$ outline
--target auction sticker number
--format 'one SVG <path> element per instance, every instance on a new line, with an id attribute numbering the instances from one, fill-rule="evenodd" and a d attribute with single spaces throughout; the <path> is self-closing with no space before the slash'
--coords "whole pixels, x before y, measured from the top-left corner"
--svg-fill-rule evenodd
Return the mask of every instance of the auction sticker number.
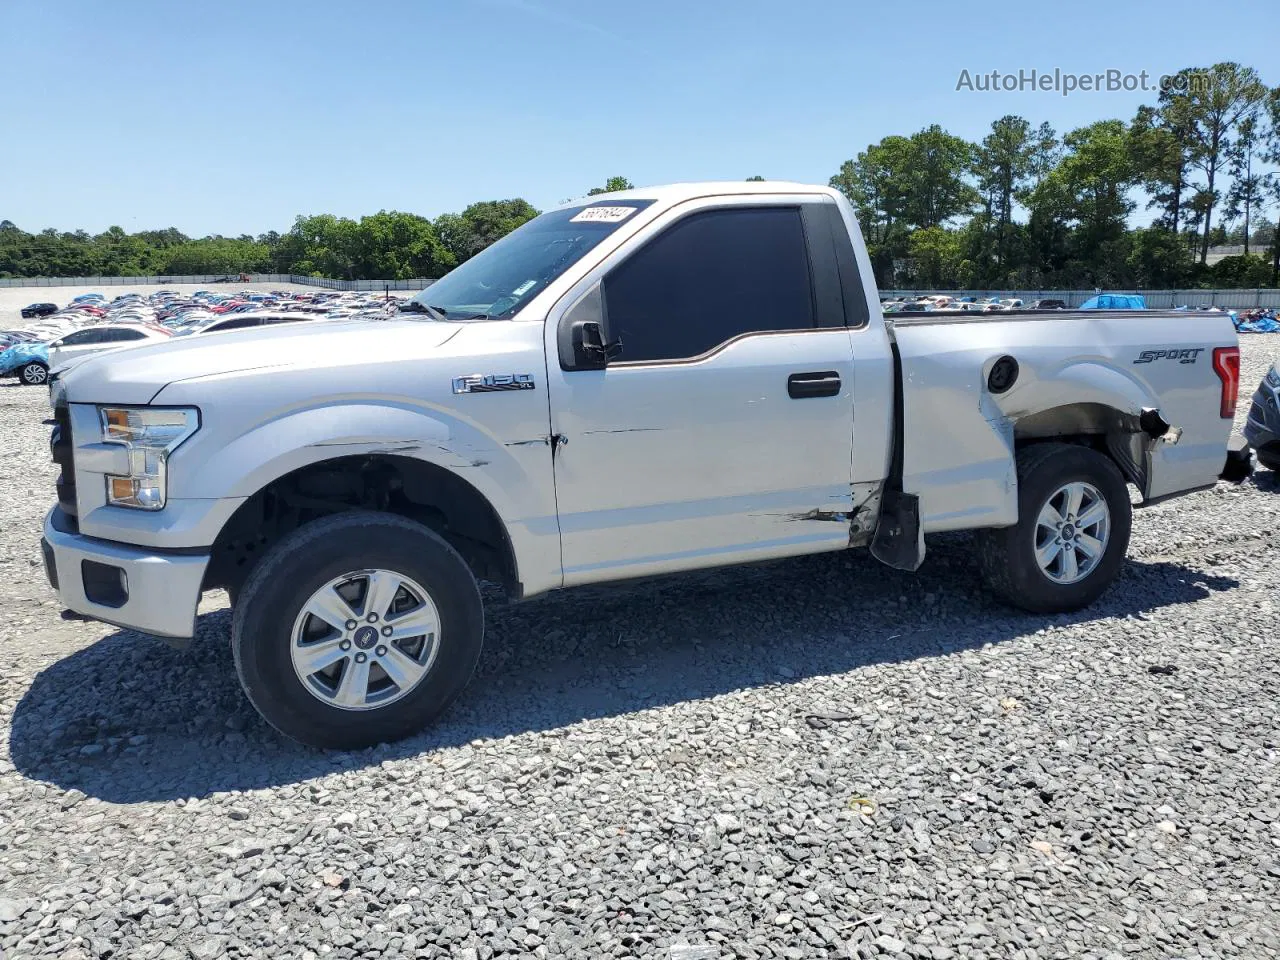
<path id="1" fill-rule="evenodd" d="M 621 222 L 634 213 L 636 208 L 627 206 L 597 206 L 586 208 L 571 218 L 570 222 L 592 222 L 615 223 Z"/>

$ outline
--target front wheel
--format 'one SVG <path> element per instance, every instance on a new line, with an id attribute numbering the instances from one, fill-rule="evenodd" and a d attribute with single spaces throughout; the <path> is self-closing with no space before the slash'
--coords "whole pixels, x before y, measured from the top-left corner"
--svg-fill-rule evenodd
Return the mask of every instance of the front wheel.
<path id="1" fill-rule="evenodd" d="M 458 553 L 429 528 L 399 516 L 358 511 L 319 519 L 293 532 L 271 547 L 237 593 L 232 626 L 233 655 L 243 688 L 254 707 L 275 729 L 307 745 L 352 750 L 401 739 L 423 729 L 453 701 L 470 679 L 482 649 L 483 609 L 476 581 Z"/>
<path id="2" fill-rule="evenodd" d="M 49 371 L 46 365 L 37 361 L 33 361 L 26 364 L 19 369 L 18 375 L 21 382 L 26 385 L 37 386 L 45 384 L 48 379 Z"/>
<path id="3" fill-rule="evenodd" d="M 976 541 L 980 571 L 991 590 L 1014 605 L 1035 613 L 1071 612 L 1088 606 L 1102 595 L 1118 575 L 1124 560 L 1131 532 L 1132 507 L 1124 477 L 1113 461 L 1091 448 L 1061 443 L 1040 443 L 1022 449 L 1017 456 L 1019 522 L 1011 527 L 979 531 Z"/>

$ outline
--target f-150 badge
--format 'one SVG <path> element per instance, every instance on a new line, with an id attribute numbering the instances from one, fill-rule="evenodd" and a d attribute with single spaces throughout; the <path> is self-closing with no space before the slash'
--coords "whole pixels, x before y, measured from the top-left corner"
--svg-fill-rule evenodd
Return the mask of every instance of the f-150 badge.
<path id="1" fill-rule="evenodd" d="M 492 375 L 473 374 L 452 378 L 452 390 L 454 394 L 497 392 L 516 390 L 531 390 L 536 388 L 532 375 L 525 373 L 520 374 Z"/>

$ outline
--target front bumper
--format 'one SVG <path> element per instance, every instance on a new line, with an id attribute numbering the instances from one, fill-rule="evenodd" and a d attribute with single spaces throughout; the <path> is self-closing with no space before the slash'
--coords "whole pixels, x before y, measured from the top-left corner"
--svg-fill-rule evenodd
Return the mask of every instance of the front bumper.
<path id="1" fill-rule="evenodd" d="M 57 506 L 46 515 L 41 543 L 48 579 L 64 605 L 76 613 L 122 627 L 164 637 L 189 638 L 194 635 L 195 618 L 204 574 L 210 558 L 207 553 L 147 550 L 75 533 Z"/>

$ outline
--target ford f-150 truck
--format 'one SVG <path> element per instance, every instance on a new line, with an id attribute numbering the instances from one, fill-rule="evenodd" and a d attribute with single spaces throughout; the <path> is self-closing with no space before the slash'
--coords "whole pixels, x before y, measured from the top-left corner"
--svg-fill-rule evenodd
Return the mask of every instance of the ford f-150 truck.
<path id="1" fill-rule="evenodd" d="M 994 593 L 1031 612 L 1070 611 L 1094 602 L 1119 573 L 1131 531 L 1131 487 L 1144 505 L 1214 485 L 1225 471 L 1238 387 L 1238 337 L 1227 314 L 1118 311 L 884 315 L 853 207 L 828 187 L 769 182 L 677 185 L 597 196 L 543 213 L 425 288 L 396 319 L 276 327 L 188 338 L 85 359 L 66 366 L 51 386 L 58 504 L 45 519 L 43 547 L 49 578 L 64 604 L 77 613 L 158 636 L 191 638 L 201 592 L 222 587 L 231 595 L 233 657 L 248 699 L 281 732 L 312 745 L 349 748 L 398 739 L 425 727 L 467 684 L 480 653 L 485 620 L 477 580 L 500 583 L 517 600 L 563 587 L 864 546 L 894 568 L 918 569 L 931 533 L 976 530 L 976 562 Z"/>

